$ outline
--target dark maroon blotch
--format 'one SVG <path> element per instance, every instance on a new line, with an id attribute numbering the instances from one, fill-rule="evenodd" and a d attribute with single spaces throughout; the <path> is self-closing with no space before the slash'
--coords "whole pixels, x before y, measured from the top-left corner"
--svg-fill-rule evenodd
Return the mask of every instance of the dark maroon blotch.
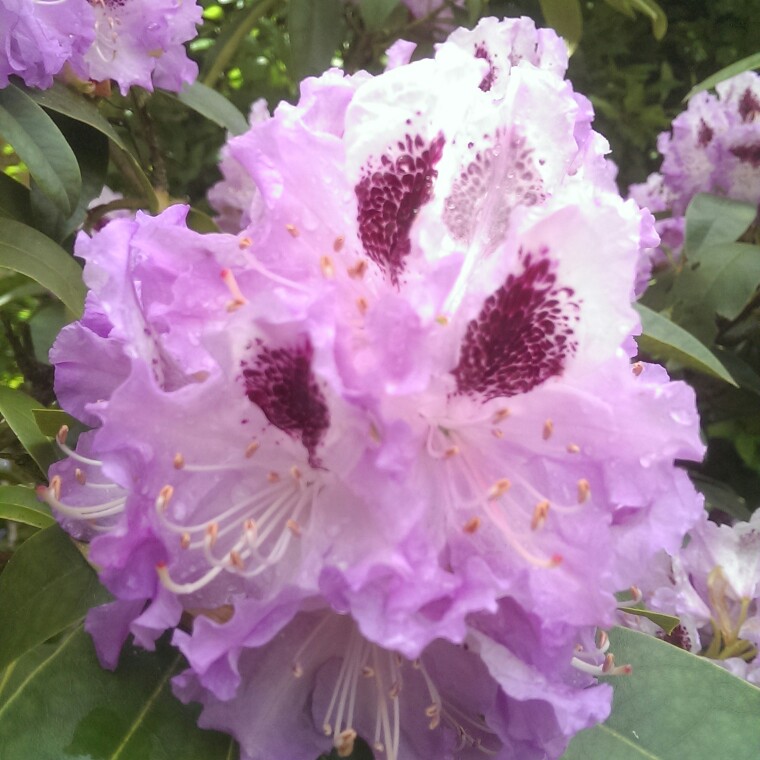
<path id="1" fill-rule="evenodd" d="M 411 249 L 410 234 L 411 226 L 419 210 L 432 196 L 433 183 L 437 175 L 436 166 L 442 155 L 444 138 L 441 133 L 428 145 L 420 135 L 408 135 L 381 156 L 378 163 L 365 166 L 363 177 L 355 188 L 358 205 L 359 234 L 366 254 L 390 279 L 393 285 L 397 287 Z"/>
<path id="2" fill-rule="evenodd" d="M 475 46 L 475 57 L 486 61 L 489 65 L 489 70 L 480 82 L 479 87 L 482 91 L 487 92 L 490 90 L 494 83 L 496 77 L 496 73 L 491 56 L 483 43 L 482 43 Z"/>
<path id="3" fill-rule="evenodd" d="M 755 169 L 760 168 L 760 142 L 737 146 L 730 148 L 730 152 L 742 161 L 749 164 Z"/>
<path id="4" fill-rule="evenodd" d="M 679 624 L 668 634 L 663 632 L 660 637 L 664 641 L 682 649 L 687 651 L 691 651 L 691 640 L 687 631 L 683 625 Z"/>
<path id="5" fill-rule="evenodd" d="M 714 135 L 714 130 L 702 119 L 700 121 L 700 125 L 698 133 L 698 144 L 702 147 L 706 147 L 711 141 Z"/>
<path id="6" fill-rule="evenodd" d="M 743 122 L 749 122 L 754 120 L 756 116 L 760 115 L 760 101 L 748 87 L 745 91 L 739 101 L 738 109 L 741 118 Z"/>
<path id="7" fill-rule="evenodd" d="M 573 327 L 578 318 L 578 305 L 571 300 L 574 293 L 571 289 L 557 286 L 555 270 L 545 249 L 536 256 L 520 252 L 523 268 L 520 274 L 510 275 L 502 286 L 486 299 L 479 315 L 468 324 L 460 353 L 459 362 L 453 372 L 459 392 L 483 397 L 483 402 L 498 397 L 508 397 L 527 392 L 551 377 L 561 374 L 567 357 L 574 353 L 576 346 L 573 336 Z"/>
<path id="8" fill-rule="evenodd" d="M 300 440 L 308 451 L 310 464 L 317 466 L 316 449 L 329 426 L 329 411 L 323 394 L 312 371 L 311 364 L 313 349 L 308 340 L 294 346 L 271 348 L 263 345 L 252 361 L 244 365 L 242 375 L 247 397 L 260 408 L 270 423 L 292 437 Z"/>

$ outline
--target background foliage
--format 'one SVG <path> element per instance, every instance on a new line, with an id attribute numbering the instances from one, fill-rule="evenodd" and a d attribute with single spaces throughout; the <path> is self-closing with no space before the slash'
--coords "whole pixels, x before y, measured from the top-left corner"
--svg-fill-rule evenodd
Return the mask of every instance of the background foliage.
<path id="1" fill-rule="evenodd" d="M 50 439 L 63 422 L 75 426 L 55 405 L 48 351 L 60 327 L 80 314 L 84 293 L 79 263 L 71 255 L 76 230 L 94 230 L 105 212 L 140 208 L 155 212 L 176 201 L 190 202 L 198 231 L 215 229 L 205 192 L 220 176 L 216 165 L 227 134 L 243 132 L 251 103 L 262 96 L 272 108 L 280 99 L 295 100 L 298 80 L 336 64 L 350 71 L 383 69 L 383 51 L 399 36 L 418 42 L 418 56 L 426 56 L 451 25 L 441 14 L 414 20 L 397 0 L 258 0 L 204 0 L 204 23 L 189 50 L 200 66 L 199 83 L 179 95 L 147 92 L 84 94 L 58 84 L 43 93 L 12 86 L 0 92 L 0 535 L 0 610 L 0 731 L 3 760 L 82 758 L 222 760 L 238 756 L 229 738 L 195 728 L 196 713 L 171 698 L 168 679 L 183 667 L 178 655 L 161 646 L 154 654 L 129 649 L 115 675 L 100 670 L 81 624 L 88 608 L 108 600 L 81 552 L 64 536 L 32 490 L 57 455 Z M 747 516 L 760 505 L 760 243 L 754 207 L 700 195 L 690 206 L 683 264 L 658 278 L 639 306 L 645 333 L 639 342 L 642 357 L 661 361 L 696 388 L 709 456 L 690 473 L 719 519 Z M 472 0 L 450 9 L 456 25 L 473 26 L 482 15 L 526 15 L 553 22 L 575 48 L 568 74 L 577 90 L 590 96 L 597 112 L 596 128 L 610 139 L 623 193 L 629 183 L 641 181 L 660 164 L 654 148 L 657 133 L 667 128 L 692 86 L 721 68 L 757 52 L 760 24 L 755 0 L 655 2 L 651 0 L 490 0 Z M 618 658 L 633 663 L 638 677 L 616 682 L 615 710 L 609 723 L 578 736 L 566 758 L 725 758 L 755 760 L 760 742 L 760 692 L 706 661 L 639 634 L 620 630 L 613 634 Z M 123 197 L 91 206 L 106 185 Z M 368 747 L 358 748 L 355 758 L 371 757 Z"/>

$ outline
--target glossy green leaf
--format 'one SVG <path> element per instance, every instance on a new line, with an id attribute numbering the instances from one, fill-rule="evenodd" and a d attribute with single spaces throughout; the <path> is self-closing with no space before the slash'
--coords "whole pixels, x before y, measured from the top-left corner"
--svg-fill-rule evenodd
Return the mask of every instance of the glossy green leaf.
<path id="1" fill-rule="evenodd" d="M 39 528 L 45 528 L 53 525 L 55 521 L 50 512 L 49 507 L 38 499 L 33 489 L 22 486 L 0 486 L 0 518 L 11 520 Z"/>
<path id="2" fill-rule="evenodd" d="M 296 82 L 310 75 L 320 74 L 329 67 L 342 39 L 344 26 L 343 5 L 339 0 L 321 0 L 317 3 L 312 0 L 291 0 L 289 4 L 288 19 L 288 30 L 291 46 L 291 73 Z"/>
<path id="3" fill-rule="evenodd" d="M 0 268 L 5 268 L 24 274 L 52 292 L 68 307 L 75 316 L 81 316 L 86 289 L 82 280 L 82 271 L 74 259 L 56 243 L 45 235 L 33 228 L 11 219 L 0 218 Z"/>
<path id="4" fill-rule="evenodd" d="M 156 211 L 159 204 L 150 182 L 139 163 L 118 133 L 102 114 L 91 100 L 56 81 L 52 87 L 45 90 L 28 90 L 29 96 L 44 108 L 53 111 L 90 126 L 105 135 L 111 142 L 117 155 L 122 161 L 125 178 L 132 183 L 152 211 Z"/>
<path id="5" fill-rule="evenodd" d="M 41 432 L 46 436 L 53 437 L 57 434 L 62 426 L 65 425 L 70 428 L 82 425 L 77 420 L 63 410 L 57 409 L 34 408 L 33 411 L 34 418 Z"/>
<path id="6" fill-rule="evenodd" d="M 0 91 L 0 133 L 27 166 L 32 177 L 44 194 L 65 214 L 71 214 L 77 203 L 81 188 L 81 177 L 76 157 L 62 134 L 51 118 L 23 91 L 11 84 Z"/>
<path id="7" fill-rule="evenodd" d="M 757 214 L 756 205 L 704 193 L 695 195 L 686 211 L 686 229 L 685 246 L 688 258 L 693 260 L 702 248 L 725 243 L 732 243 L 739 239 L 753 222 Z"/>
<path id="8" fill-rule="evenodd" d="M 234 743 L 228 736 L 197 728 L 197 707 L 182 705 L 171 693 L 170 679 L 185 668 L 181 654 L 160 641 L 154 653 L 126 647 L 116 672 L 104 671 L 98 664 L 90 637 L 79 626 L 29 652 L 0 676 L 0 731 L 3 760 L 204 760 L 237 760 L 238 753 Z"/>
<path id="9" fill-rule="evenodd" d="M 74 152 L 78 162 L 82 179 L 82 188 L 76 208 L 69 214 L 64 214 L 33 186 L 31 199 L 35 222 L 34 226 L 56 241 L 64 241 L 80 228 L 85 219 L 89 203 L 100 194 L 105 183 L 109 160 L 109 140 L 100 132 L 87 125 L 64 116 L 56 115 L 56 122 Z"/>
<path id="10" fill-rule="evenodd" d="M 185 105 L 211 121 L 224 128 L 234 135 L 239 135 L 247 130 L 248 124 L 243 114 L 224 96 L 207 86 L 199 82 L 195 82 L 181 91 L 176 97 Z"/>
<path id="11" fill-rule="evenodd" d="M 0 608 L 5 611 L 0 634 L 0 668 L 4 668 L 17 658 L 83 618 L 90 607 L 105 603 L 111 598 L 100 584 L 94 571 L 87 563 L 66 533 L 56 524 L 40 531 L 21 544 L 12 556 L 0 578 Z"/>
<path id="12" fill-rule="evenodd" d="M 760 283 L 760 247 L 742 243 L 731 243 L 722 245 L 701 247 L 696 262 L 689 259 L 676 280 L 673 290 L 674 308 L 672 318 L 704 342 L 711 343 L 718 331 L 714 315 L 718 314 L 728 319 L 735 319 L 745 307 Z"/>
<path id="13" fill-rule="evenodd" d="M 720 70 L 693 87 L 684 98 L 684 102 L 688 100 L 696 94 L 702 91 L 713 88 L 718 84 L 743 72 L 760 68 L 760 53 L 756 53 L 740 60 Z"/>
<path id="14" fill-rule="evenodd" d="M 679 625 L 680 621 L 678 617 L 647 609 L 643 607 L 618 606 L 618 611 L 632 615 L 646 618 L 653 622 L 665 631 L 668 635 Z"/>
<path id="15" fill-rule="evenodd" d="M 760 689 L 737 677 L 710 661 L 687 652 L 653 637 L 631 630 L 616 628 L 610 633 L 611 647 L 617 663 L 632 663 L 633 673 L 629 676 L 606 679 L 615 689 L 611 716 L 603 725 L 581 732 L 571 743 L 562 760 L 671 760 L 678 757 L 699 760 L 757 760 L 760 743 Z"/>
<path id="16" fill-rule="evenodd" d="M 718 378 L 732 385 L 737 385 L 729 372 L 708 348 L 689 332 L 666 317 L 641 304 L 636 304 L 636 309 L 641 317 L 643 333 L 637 338 L 639 349 L 654 358 L 666 361 L 673 360 L 683 366 Z"/>
<path id="17" fill-rule="evenodd" d="M 35 420 L 33 409 L 40 407 L 39 403 L 19 390 L 13 389 L 0 385 L 0 414 L 17 437 L 22 445 L 39 466 L 42 473 L 46 474 L 51 464 L 58 458 L 56 449 L 48 439 L 39 429 Z"/>
<path id="18" fill-rule="evenodd" d="M 383 26 L 399 3 L 399 0 L 360 0 L 359 6 L 363 21 L 367 29 L 371 31 L 378 30 Z"/>
<path id="19" fill-rule="evenodd" d="M 538 0 L 546 23 L 565 39 L 571 54 L 577 47 L 581 39 L 583 28 L 583 21 L 580 0 Z"/>
<path id="20" fill-rule="evenodd" d="M 28 188 L 0 171 L 0 216 L 17 220 L 25 223 L 29 223 L 31 219 L 31 211 Z"/>

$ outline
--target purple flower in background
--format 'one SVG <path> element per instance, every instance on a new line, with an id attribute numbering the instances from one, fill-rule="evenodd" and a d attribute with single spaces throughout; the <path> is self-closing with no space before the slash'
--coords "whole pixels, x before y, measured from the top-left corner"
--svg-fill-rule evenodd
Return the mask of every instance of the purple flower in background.
<path id="1" fill-rule="evenodd" d="M 760 686 L 760 663 L 756 660 L 760 644 L 760 514 L 755 512 L 749 522 L 738 521 L 733 526 L 725 525 L 719 526 L 705 518 L 690 532 L 688 544 L 676 556 L 660 555 L 642 585 L 645 603 L 652 609 L 679 617 L 680 622 L 674 632 L 664 638 L 679 647 L 712 658 L 735 674 Z M 627 619 L 628 624 L 655 633 L 657 627 L 645 621 Z"/>
<path id="2" fill-rule="evenodd" d="M 133 84 L 151 90 L 156 86 L 177 92 L 197 77 L 198 66 L 186 56 L 183 43 L 196 37 L 196 24 L 200 23 L 202 10 L 194 0 L 92 0 L 95 17 L 95 40 L 85 54 L 72 60 L 73 68 L 82 75 L 95 80 L 115 79 L 124 95 Z"/>
<path id="3" fill-rule="evenodd" d="M 656 270 L 679 256 L 684 240 L 684 216 L 688 205 L 696 193 L 709 193 L 760 205 L 760 75 L 754 72 L 745 72 L 716 86 L 717 96 L 703 91 L 690 99 L 687 109 L 674 120 L 671 131 L 660 134 L 657 147 L 663 158 L 660 173 L 651 174 L 645 183 L 630 186 L 629 196 L 655 213 L 669 211 L 672 216 L 657 221 L 656 228 L 661 238 L 660 246 L 643 252 Z"/>
<path id="4" fill-rule="evenodd" d="M 52 84 L 53 76 L 59 73 L 66 62 L 78 55 L 83 55 L 90 46 L 95 36 L 93 10 L 87 0 L 0 0 L 0 87 L 7 87 L 9 75 L 19 76 L 28 86 L 46 88 Z"/>
<path id="5" fill-rule="evenodd" d="M 197 77 L 197 65 L 187 57 L 183 43 L 196 37 L 196 26 L 201 20 L 201 9 L 194 0 L 57 0 L 0 0 L 0 86 L 7 85 L 9 74 L 19 75 L 29 86 L 47 88 L 67 62 L 79 76 L 97 81 L 116 79 L 123 94 L 134 84 L 150 90 L 155 86 L 177 91 Z"/>
<path id="6" fill-rule="evenodd" d="M 185 228 L 185 207 L 113 221 L 76 245 L 90 290 L 83 319 L 63 330 L 51 353 L 61 405 L 93 427 L 73 451 L 59 434 L 66 459 L 51 469 L 49 486 L 40 489 L 67 529 L 92 541 L 91 556 L 117 601 L 87 618 L 103 662 L 112 667 L 128 634 L 146 647 L 185 612 L 197 617 L 192 633 L 174 633 L 192 668 L 177 681 L 180 695 L 204 703 L 203 724 L 234 732 L 250 760 L 281 754 L 306 760 L 333 743 L 345 757 L 358 733 L 393 758 L 470 757 L 479 746 L 503 758 L 556 758 L 574 733 L 606 717 L 609 689 L 590 688 L 590 675 L 617 670 L 592 631 L 615 621 L 615 591 L 629 587 L 659 550 L 675 551 L 701 512 L 700 500 L 675 460 L 702 456 L 693 393 L 656 366 L 631 365 L 629 347 L 638 323 L 631 305 L 639 248 L 654 241 L 651 216 L 617 195 L 589 103 L 564 80 L 565 43 L 527 20 L 485 20 L 473 31 L 458 30 L 428 59 L 404 65 L 407 48 L 381 76 L 332 71 L 303 83 L 298 104 L 284 104 L 228 143 L 224 179 L 216 191 L 221 213 L 231 206 L 246 228 L 236 234 L 200 235 Z"/>

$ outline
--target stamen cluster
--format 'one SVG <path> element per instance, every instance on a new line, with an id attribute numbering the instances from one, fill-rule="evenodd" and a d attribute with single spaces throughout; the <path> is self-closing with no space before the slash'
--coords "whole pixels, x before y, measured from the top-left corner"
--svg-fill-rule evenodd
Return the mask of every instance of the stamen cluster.
<path id="1" fill-rule="evenodd" d="M 281 104 L 270 118 L 257 113 L 249 132 L 229 141 L 226 168 L 253 188 L 243 230 L 201 236 L 185 226 L 186 207 L 115 221 L 76 244 L 90 290 L 84 319 L 64 329 L 52 351 L 59 402 L 92 428 L 71 447 L 65 430 L 57 438 L 64 456 L 40 490 L 72 533 L 91 540 L 90 557 L 117 601 L 92 611 L 87 621 L 103 662 L 112 667 L 128 634 L 147 647 L 168 628 L 191 667 L 174 682 L 179 697 L 204 703 L 201 724 L 229 731 L 240 741 L 243 760 L 309 760 L 332 747 L 347 758 L 360 735 L 387 760 L 471 757 L 478 752 L 498 758 L 559 758 L 573 734 L 607 717 L 610 687 L 593 685 L 595 674 L 624 672 L 597 631 L 616 619 L 616 591 L 631 585 L 658 550 L 674 551 L 701 513 L 699 498 L 674 461 L 702 456 L 693 393 L 657 367 L 631 363 L 630 348 L 638 322 L 630 304 L 645 215 L 612 188 L 604 140 L 591 129 L 592 108 L 564 79 L 565 43 L 527 20 L 485 20 L 473 31 L 457 30 L 430 59 L 409 63 L 397 49 L 392 68 L 377 76 L 332 71 L 303 83 L 298 105 Z"/>

